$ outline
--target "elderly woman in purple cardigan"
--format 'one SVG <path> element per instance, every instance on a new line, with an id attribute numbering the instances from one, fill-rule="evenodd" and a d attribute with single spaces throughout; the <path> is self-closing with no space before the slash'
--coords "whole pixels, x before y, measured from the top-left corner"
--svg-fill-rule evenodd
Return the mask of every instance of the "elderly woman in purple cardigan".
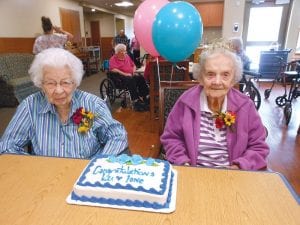
<path id="1" fill-rule="evenodd" d="M 200 84 L 184 92 L 177 101 L 169 114 L 164 131 L 161 137 L 161 141 L 166 153 L 167 160 L 176 165 L 185 165 L 209 167 L 214 167 L 249 170 L 256 170 L 265 169 L 267 165 L 266 159 L 269 153 L 269 148 L 265 141 L 266 137 L 266 130 L 252 100 L 247 96 L 232 87 L 241 79 L 242 69 L 242 63 L 239 57 L 224 43 L 216 43 L 202 53 L 200 58 L 198 80 Z"/>

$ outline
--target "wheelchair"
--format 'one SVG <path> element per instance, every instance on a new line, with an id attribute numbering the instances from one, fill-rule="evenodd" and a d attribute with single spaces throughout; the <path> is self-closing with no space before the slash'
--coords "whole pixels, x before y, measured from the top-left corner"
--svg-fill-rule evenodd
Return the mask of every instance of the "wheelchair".
<path id="1" fill-rule="evenodd" d="M 258 80 L 260 76 L 260 74 L 256 72 L 247 70 L 244 70 L 243 72 L 241 81 L 239 83 L 239 88 L 241 92 L 250 97 L 250 98 L 254 103 L 257 110 L 260 108 L 261 104 L 261 97 L 260 93 L 258 89 L 254 83 L 253 80 Z"/>
<path id="2" fill-rule="evenodd" d="M 100 95 L 103 99 L 107 97 L 108 98 L 111 105 L 115 102 L 117 98 L 121 99 L 121 107 L 126 109 L 127 105 L 127 100 L 128 96 L 130 97 L 129 91 L 128 90 L 126 86 L 118 76 L 120 75 L 117 73 L 111 72 L 107 72 L 107 78 L 104 79 L 100 84 Z"/>

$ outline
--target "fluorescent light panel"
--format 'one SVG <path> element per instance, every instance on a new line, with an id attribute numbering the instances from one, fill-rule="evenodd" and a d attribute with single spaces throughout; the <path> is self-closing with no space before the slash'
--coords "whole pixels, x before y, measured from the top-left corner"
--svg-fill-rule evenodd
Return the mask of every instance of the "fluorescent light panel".
<path id="1" fill-rule="evenodd" d="M 116 6 L 122 7 L 126 7 L 133 6 L 133 3 L 126 1 L 121 1 L 123 2 L 115 3 Z"/>

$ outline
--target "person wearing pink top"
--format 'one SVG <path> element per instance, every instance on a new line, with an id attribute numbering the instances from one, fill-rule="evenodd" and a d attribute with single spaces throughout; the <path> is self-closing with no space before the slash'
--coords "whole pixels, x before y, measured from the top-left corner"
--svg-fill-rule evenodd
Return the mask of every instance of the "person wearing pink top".
<path id="1" fill-rule="evenodd" d="M 134 74 L 136 69 L 135 65 L 131 58 L 127 55 L 126 50 L 126 45 L 122 44 L 117 44 L 115 47 L 115 54 L 110 58 L 109 63 L 109 70 L 112 75 L 120 79 L 125 84 L 129 91 L 134 108 L 135 111 L 149 111 L 149 89 L 147 85 L 143 76 Z"/>

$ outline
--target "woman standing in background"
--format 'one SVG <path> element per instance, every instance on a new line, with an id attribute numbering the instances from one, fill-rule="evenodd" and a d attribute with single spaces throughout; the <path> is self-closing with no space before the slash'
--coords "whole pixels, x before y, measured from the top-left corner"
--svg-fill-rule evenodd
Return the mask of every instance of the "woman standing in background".
<path id="1" fill-rule="evenodd" d="M 36 38 L 33 48 L 33 54 L 37 54 L 46 49 L 51 48 L 64 48 L 65 44 L 73 38 L 73 35 L 59 27 L 55 26 L 53 26 L 51 21 L 50 18 L 43 16 L 41 19 L 42 23 L 42 27 L 44 32 L 44 34 Z"/>

